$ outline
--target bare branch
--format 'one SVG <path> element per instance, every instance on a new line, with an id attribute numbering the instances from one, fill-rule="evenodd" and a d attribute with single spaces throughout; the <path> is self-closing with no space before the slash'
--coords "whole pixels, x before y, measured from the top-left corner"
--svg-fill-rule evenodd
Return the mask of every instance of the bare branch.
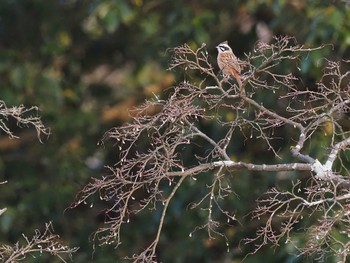
<path id="1" fill-rule="evenodd" d="M 4 245 L 0 246 L 0 257 L 1 261 L 6 263 L 19 262 L 23 262 L 29 255 L 35 258 L 36 257 L 40 256 L 40 254 L 45 253 L 49 254 L 58 258 L 63 262 L 65 262 L 64 257 L 66 254 L 70 259 L 73 253 L 77 252 L 78 248 L 69 248 L 68 246 L 64 245 L 59 242 L 59 236 L 54 234 L 53 233 L 52 223 L 46 223 L 45 229 L 43 233 L 38 230 L 35 231 L 35 235 L 31 238 L 29 238 L 23 234 L 24 242 L 19 242 L 12 246 Z"/>
<path id="2" fill-rule="evenodd" d="M 187 44 L 174 48 L 170 69 L 181 69 L 202 79 L 197 85 L 185 81 L 175 86 L 168 100 L 155 99 L 147 101 L 133 112 L 133 120 L 124 126 L 111 129 L 105 135 L 102 141 L 111 140 L 115 142 L 119 156 L 117 163 L 109 169 L 111 174 L 98 178 L 93 178 L 80 193 L 72 207 L 87 203 L 92 195 L 96 195 L 107 204 L 105 223 L 94 235 L 102 244 L 114 243 L 118 246 L 122 241 L 121 228 L 130 221 L 131 215 L 156 209 L 158 204 L 163 204 L 163 209 L 154 240 L 149 247 L 129 258 L 135 261 L 156 262 L 156 250 L 171 201 L 176 197 L 175 192 L 189 181 L 211 177 L 211 182 L 206 187 L 206 192 L 197 200 L 189 200 L 189 208 L 207 212 L 207 221 L 198 223 L 190 235 L 199 230 L 206 230 L 209 238 L 221 238 L 228 244 L 228 238 L 222 230 L 231 221 L 238 221 L 233 208 L 226 209 L 222 204 L 235 194 L 232 189 L 232 175 L 241 176 L 236 171 L 252 171 L 274 174 L 278 172 L 292 172 L 297 178 L 288 189 L 271 188 L 258 201 L 252 218 L 261 224 L 255 236 L 245 239 L 256 245 L 256 251 L 268 244 L 277 246 L 284 242 L 292 243 L 303 254 L 318 258 L 326 252 L 340 253 L 343 261 L 347 259 L 350 243 L 338 237 L 350 234 L 348 204 L 350 200 L 348 162 L 345 155 L 350 145 L 350 133 L 342 124 L 342 118 L 350 112 L 350 97 L 349 72 L 343 73 L 341 65 L 350 63 L 346 60 L 341 63 L 328 61 L 322 78 L 313 89 L 304 87 L 292 72 L 297 72 L 303 55 L 324 47 L 308 48 L 297 44 L 294 38 L 277 36 L 272 44 L 258 43 L 253 51 L 240 61 L 244 69 L 242 75 L 242 90 L 233 83 L 216 73 L 204 44 L 194 51 Z M 235 143 L 241 139 L 266 146 L 269 162 L 264 164 L 260 159 L 244 162 L 234 150 Z M 301 224 L 308 239 L 302 248 L 297 242 Z M 209 123 L 221 131 L 213 137 L 203 127 L 203 123 Z M 281 62 L 291 65 L 287 73 L 281 66 Z M 193 153 L 193 160 L 184 160 L 189 153 Z M 263 103 L 262 97 L 274 98 Z M 274 132 L 287 133 L 281 137 Z M 300 179 L 307 177 L 306 181 Z"/>
<path id="3" fill-rule="evenodd" d="M 39 116 L 34 112 L 38 112 L 38 108 L 34 106 L 26 109 L 23 105 L 18 106 L 14 106 L 9 108 L 6 106 L 5 102 L 0 100 L 0 129 L 4 132 L 11 138 L 19 138 L 15 136 L 6 123 L 10 116 L 16 120 L 18 126 L 21 127 L 25 126 L 26 127 L 31 126 L 35 127 L 39 141 L 41 142 L 41 133 L 47 136 L 50 134 L 50 130 L 43 125 Z"/>

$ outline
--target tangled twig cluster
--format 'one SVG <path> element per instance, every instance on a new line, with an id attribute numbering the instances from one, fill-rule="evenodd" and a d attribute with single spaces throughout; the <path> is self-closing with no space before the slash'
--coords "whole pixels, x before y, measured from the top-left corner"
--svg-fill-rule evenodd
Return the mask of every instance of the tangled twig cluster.
<path id="1" fill-rule="evenodd" d="M 14 246 L 4 245 L 0 246 L 0 258 L 1 262 L 9 263 L 16 262 L 22 262 L 28 257 L 36 257 L 42 254 L 49 254 L 58 258 L 63 262 L 66 262 L 63 257 L 67 254 L 70 258 L 79 248 L 71 248 L 67 246 L 62 244 L 60 240 L 58 235 L 53 233 L 52 223 L 47 223 L 43 232 L 36 230 L 34 235 L 30 238 L 23 234 L 24 241 L 18 241 Z"/>
<path id="2" fill-rule="evenodd" d="M 343 262 L 347 259 L 349 244 L 341 240 L 337 235 L 350 235 L 348 205 L 350 193 L 345 186 L 349 185 L 346 152 L 350 144 L 349 133 L 340 122 L 349 110 L 350 100 L 348 80 L 348 73 L 342 73 L 341 64 L 328 61 L 322 78 L 313 89 L 301 87 L 300 82 L 291 72 L 297 70 L 302 54 L 307 54 L 323 47 L 312 49 L 296 44 L 294 39 L 287 37 L 278 37 L 273 44 L 258 43 L 255 48 L 242 62 L 244 70 L 242 91 L 233 81 L 222 80 L 211 63 L 204 44 L 195 51 L 185 44 L 173 49 L 173 58 L 169 69 L 180 68 L 199 79 L 198 84 L 185 81 L 174 87 L 172 95 L 166 100 L 156 98 L 145 103 L 135 113 L 132 122 L 106 132 L 104 139 L 114 140 L 118 146 L 119 160 L 114 167 L 109 167 L 110 174 L 100 178 L 95 178 L 81 191 L 74 206 L 86 202 L 89 197 L 96 194 L 109 205 L 104 226 L 97 231 L 95 237 L 105 244 L 122 242 L 121 228 L 130 221 L 131 216 L 147 209 L 155 210 L 158 203 L 162 204 L 162 213 L 154 240 L 149 247 L 131 258 L 136 262 L 155 262 L 157 248 L 169 205 L 180 187 L 189 180 L 201 180 L 201 175 L 211 173 L 212 183 L 207 186 L 207 192 L 200 201 L 189 200 L 192 210 L 207 204 L 208 221 L 195 229 L 207 229 L 209 237 L 220 236 L 228 240 L 219 227 L 227 221 L 237 221 L 234 211 L 222 206 L 222 201 L 233 195 L 229 173 L 236 170 L 300 173 L 309 177 L 306 184 L 296 180 L 290 190 L 273 188 L 257 201 L 257 207 L 252 216 L 263 222 L 255 237 L 245 239 L 258 245 L 256 251 L 266 244 L 277 245 L 282 242 L 291 242 L 304 254 L 322 257 L 328 251 L 339 253 Z M 232 146 L 237 133 L 246 140 L 260 141 L 276 157 L 269 163 L 232 161 Z M 215 122 L 224 132 L 220 139 L 213 139 L 199 126 L 204 120 Z M 307 238 L 306 245 L 301 247 L 294 241 L 299 232 L 294 226 L 312 214 L 314 219 L 306 222 L 303 231 Z M 188 164 L 184 157 L 200 139 L 204 150 L 195 155 L 196 162 Z M 290 140 L 276 144 L 275 131 L 282 128 L 289 132 Z M 264 105 L 261 96 L 270 96 L 277 99 L 273 105 Z M 214 216 L 214 211 L 222 214 L 227 219 L 222 222 Z M 282 71 L 280 64 L 287 64 L 291 71 Z M 223 112 L 231 112 L 228 119 Z M 322 137 L 322 144 L 316 143 Z"/>
<path id="3" fill-rule="evenodd" d="M 21 127 L 33 126 L 36 130 L 39 141 L 41 141 L 41 135 L 43 134 L 47 136 L 50 134 L 50 130 L 45 127 L 37 113 L 39 109 L 35 106 L 27 108 L 24 105 L 9 107 L 6 106 L 5 102 L 0 100 L 0 129 L 4 132 L 11 138 L 18 138 L 11 130 L 7 122 L 8 122 L 11 117 L 15 120 L 17 125 Z"/>

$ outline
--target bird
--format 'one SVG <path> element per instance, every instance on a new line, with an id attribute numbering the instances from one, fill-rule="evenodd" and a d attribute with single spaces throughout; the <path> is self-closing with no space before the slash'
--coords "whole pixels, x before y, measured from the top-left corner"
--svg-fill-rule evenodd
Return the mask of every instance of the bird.
<path id="1" fill-rule="evenodd" d="M 225 41 L 216 46 L 216 47 L 218 51 L 217 62 L 220 69 L 225 78 L 230 78 L 232 75 L 236 80 L 240 89 L 242 88 L 241 73 L 241 68 L 239 62 L 239 61 L 233 52 L 227 41 Z"/>

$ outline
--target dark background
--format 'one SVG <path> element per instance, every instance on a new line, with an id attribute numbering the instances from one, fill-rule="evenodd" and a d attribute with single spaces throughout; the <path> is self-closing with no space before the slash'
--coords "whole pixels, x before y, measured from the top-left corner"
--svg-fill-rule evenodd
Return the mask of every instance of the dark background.
<path id="1" fill-rule="evenodd" d="M 74 262 L 122 262 L 121 258 L 144 249 L 154 237 L 160 212 L 140 214 L 131 226 L 123 228 L 123 243 L 116 251 L 113 246 L 99 247 L 93 252 L 93 243 L 90 236 L 103 222 L 103 204 L 93 199 L 94 207 L 80 206 L 74 209 L 67 209 L 90 177 L 98 177 L 108 172 L 103 165 L 112 165 L 119 159 L 112 143 L 99 146 L 98 142 L 105 132 L 130 120 L 127 109 L 131 109 L 154 95 L 165 96 L 164 90 L 183 80 L 184 74 L 179 71 L 166 71 L 171 58 L 166 49 L 187 43 L 195 49 L 205 42 L 214 65 L 216 58 L 215 46 L 224 40 L 228 41 L 238 57 L 244 60 L 244 53 L 250 52 L 258 40 L 270 41 L 272 35 L 291 35 L 301 44 L 309 47 L 325 44 L 332 45 L 309 55 L 303 63 L 299 73 L 305 87 L 312 86 L 322 73 L 320 66 L 328 59 L 335 60 L 349 59 L 350 31 L 350 8 L 346 1 L 322 1 L 244 0 L 240 1 L 168 0 L 0 0 L 0 98 L 8 105 L 40 106 L 40 114 L 45 125 L 51 129 L 51 135 L 39 143 L 34 129 L 20 129 L 12 122 L 10 127 L 20 139 L 10 139 L 0 132 L 0 181 L 8 180 L 7 185 L 0 185 L 0 206 L 8 209 L 0 218 L 0 244 L 12 244 L 20 240 L 22 232 L 31 237 L 36 228 L 42 229 L 45 222 L 52 221 L 55 230 L 66 244 L 81 247 L 73 258 Z M 195 186 L 188 185 L 177 194 L 166 221 L 159 248 L 160 259 L 164 262 L 241 262 L 246 254 L 253 251 L 253 246 L 244 245 L 241 239 L 253 235 L 259 222 L 250 221 L 248 214 L 254 207 L 255 201 L 268 187 L 276 183 L 276 179 L 262 174 L 242 173 L 235 181 L 235 191 L 239 197 L 233 196 L 230 205 L 241 218 L 242 225 L 233 225 L 226 234 L 230 238 L 229 253 L 223 239 L 209 240 L 205 231 L 198 231 L 191 239 L 188 234 L 207 216 L 199 212 L 191 212 L 186 207 L 191 201 L 201 199 L 202 193 L 199 183 Z M 299 262 L 298 253 L 292 246 L 283 246 L 276 248 L 266 247 L 258 253 L 247 257 L 244 262 Z M 246 147 L 244 154 L 237 149 L 237 158 L 265 162 L 264 148 Z M 59 262 L 59 259 L 42 255 L 35 259 L 27 256 L 27 262 Z M 205 132 L 214 138 L 219 135 L 214 125 L 204 124 Z M 205 189 L 205 179 L 201 184 Z"/>

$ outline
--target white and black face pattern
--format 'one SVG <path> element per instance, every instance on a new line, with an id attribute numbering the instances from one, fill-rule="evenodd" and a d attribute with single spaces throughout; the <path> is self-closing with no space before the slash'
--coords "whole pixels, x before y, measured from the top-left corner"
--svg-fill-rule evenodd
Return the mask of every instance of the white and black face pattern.
<path id="1" fill-rule="evenodd" d="M 216 47 L 218 49 L 219 53 L 224 52 L 232 52 L 231 48 L 229 46 L 226 42 L 224 42 L 220 44 Z"/>

